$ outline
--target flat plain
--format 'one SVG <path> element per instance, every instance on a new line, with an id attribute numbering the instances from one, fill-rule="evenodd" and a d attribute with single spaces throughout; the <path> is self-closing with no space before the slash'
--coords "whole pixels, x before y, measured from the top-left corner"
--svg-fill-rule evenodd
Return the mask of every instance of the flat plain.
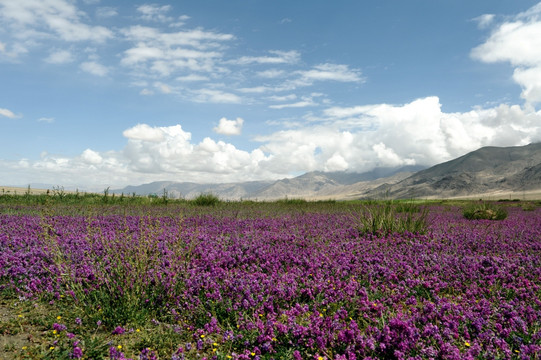
<path id="1" fill-rule="evenodd" d="M 60 196 L 0 196 L 0 325 L 2 359 L 336 359 L 537 359 L 541 350 L 541 211 L 539 202 L 389 201 L 351 202 L 286 200 L 274 202 L 224 202 L 210 198 L 191 201 L 174 201 L 164 198 L 126 198 L 69 194 Z M 467 219 L 465 209 L 471 206 L 505 212 L 502 220 Z"/>

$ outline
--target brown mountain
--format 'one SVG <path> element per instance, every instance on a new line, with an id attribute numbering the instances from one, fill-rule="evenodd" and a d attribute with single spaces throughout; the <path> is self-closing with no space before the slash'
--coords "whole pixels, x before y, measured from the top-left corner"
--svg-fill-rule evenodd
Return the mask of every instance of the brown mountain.
<path id="1" fill-rule="evenodd" d="M 468 196 L 498 192 L 513 192 L 541 190 L 541 143 L 535 143 L 524 146 L 510 147 L 484 147 L 453 160 L 432 167 L 418 172 L 411 176 L 395 184 L 389 185 L 383 185 L 365 193 L 362 197 L 373 198 L 381 197 L 383 193 L 392 198 L 408 198 L 431 197 L 444 198 Z"/>

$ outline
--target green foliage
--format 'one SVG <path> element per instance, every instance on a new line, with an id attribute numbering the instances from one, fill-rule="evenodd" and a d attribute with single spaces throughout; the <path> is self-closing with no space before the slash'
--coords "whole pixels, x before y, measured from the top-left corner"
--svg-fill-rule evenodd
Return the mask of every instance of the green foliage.
<path id="1" fill-rule="evenodd" d="M 214 206 L 220 203 L 221 203 L 221 201 L 219 197 L 213 194 L 209 193 L 205 194 L 201 194 L 189 202 L 191 203 L 198 206 Z"/>
<path id="2" fill-rule="evenodd" d="M 304 199 L 300 198 L 289 198 L 285 197 L 287 198 L 277 200 L 276 203 L 280 204 L 293 205 L 297 205 L 306 204 L 308 201 Z"/>
<path id="3" fill-rule="evenodd" d="M 467 205 L 463 210 L 463 215 L 466 219 L 473 220 L 502 220 L 506 218 L 508 214 L 506 209 L 501 206 L 497 206 L 492 203 L 486 202 L 477 202 Z"/>
<path id="4" fill-rule="evenodd" d="M 534 211 L 536 209 L 536 205 L 532 202 L 527 202 L 522 204 L 522 210 L 525 211 Z"/>
<path id="5" fill-rule="evenodd" d="M 428 229 L 428 216 L 429 212 L 427 207 L 420 207 L 409 206 L 402 204 L 397 204 L 391 200 L 387 201 L 382 201 L 373 205 L 364 205 L 361 210 L 360 214 L 358 218 L 359 224 L 359 230 L 361 234 L 370 234 L 379 235 L 391 233 L 407 233 L 405 232 L 425 234 Z"/>

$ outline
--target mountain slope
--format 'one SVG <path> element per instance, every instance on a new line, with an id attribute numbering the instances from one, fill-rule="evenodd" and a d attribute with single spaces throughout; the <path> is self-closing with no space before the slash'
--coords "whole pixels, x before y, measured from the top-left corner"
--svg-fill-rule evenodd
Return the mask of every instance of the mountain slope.
<path id="1" fill-rule="evenodd" d="M 469 153 L 456 159 L 446 162 L 418 172 L 411 176 L 393 185 L 379 187 L 366 193 L 363 197 L 374 197 L 385 192 L 391 197 L 400 198 L 433 197 L 443 198 L 485 193 L 500 190 L 530 190 L 541 189 L 541 142 L 524 146 L 510 147 L 485 147 Z"/>

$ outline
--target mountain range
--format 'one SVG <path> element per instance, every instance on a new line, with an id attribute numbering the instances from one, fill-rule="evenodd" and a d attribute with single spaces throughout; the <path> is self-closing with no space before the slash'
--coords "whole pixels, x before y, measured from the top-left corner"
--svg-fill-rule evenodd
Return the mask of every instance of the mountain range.
<path id="1" fill-rule="evenodd" d="M 257 181 L 216 184 L 200 184 L 188 182 L 162 181 L 130 187 L 111 191 L 117 193 L 147 195 L 152 194 L 161 195 L 165 193 L 172 197 L 192 198 L 204 193 L 211 193 L 225 200 L 251 199 L 258 200 L 271 200 L 287 198 L 326 199 L 344 200 L 349 199 L 406 198 L 443 198 L 470 197 L 524 192 L 541 191 L 541 143 L 533 143 L 525 146 L 507 147 L 484 147 L 460 157 L 428 168 L 420 166 L 410 166 L 395 168 L 381 167 L 365 173 L 343 172 L 325 172 L 315 171 L 306 173 L 297 177 L 272 181 Z"/>

